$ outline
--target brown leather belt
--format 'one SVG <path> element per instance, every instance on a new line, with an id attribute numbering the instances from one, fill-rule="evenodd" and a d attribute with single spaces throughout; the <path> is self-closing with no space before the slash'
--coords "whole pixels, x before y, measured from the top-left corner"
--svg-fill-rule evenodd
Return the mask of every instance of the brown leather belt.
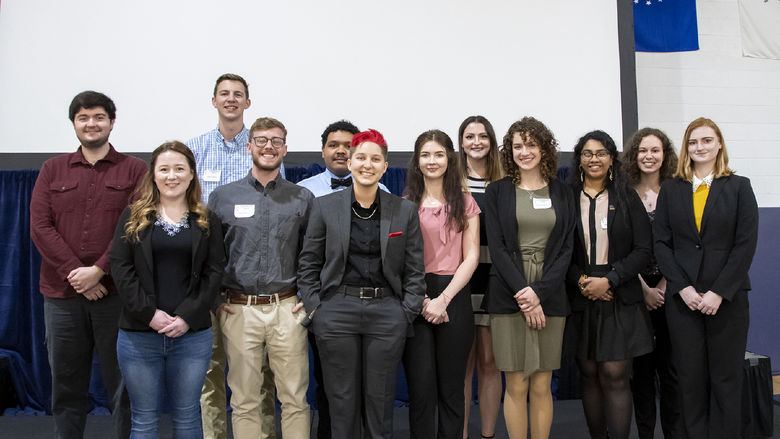
<path id="1" fill-rule="evenodd" d="M 253 305 L 268 305 L 297 295 L 297 286 L 293 285 L 270 295 L 247 295 L 240 291 L 229 289 L 225 290 L 225 296 L 228 304 Z"/>

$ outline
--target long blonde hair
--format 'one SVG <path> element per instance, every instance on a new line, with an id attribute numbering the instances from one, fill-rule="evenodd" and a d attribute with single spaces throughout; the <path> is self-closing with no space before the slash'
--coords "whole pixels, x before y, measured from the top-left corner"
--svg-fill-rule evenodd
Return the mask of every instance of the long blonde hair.
<path id="1" fill-rule="evenodd" d="M 674 176 L 687 181 L 692 181 L 694 174 L 690 156 L 688 149 L 688 144 L 692 131 L 697 128 L 704 127 L 709 127 L 713 129 L 720 143 L 721 147 L 717 154 L 713 172 L 715 178 L 731 175 L 734 171 L 728 167 L 728 155 L 725 142 L 722 134 L 719 128 L 711 119 L 700 117 L 690 123 L 686 129 L 680 150 L 680 155 L 676 172 Z"/>
<path id="2" fill-rule="evenodd" d="M 154 181 L 155 167 L 157 159 L 161 153 L 168 151 L 177 152 L 185 157 L 192 172 L 193 176 L 185 195 L 189 211 L 196 214 L 195 223 L 208 235 L 209 226 L 207 209 L 201 200 L 201 189 L 197 174 L 195 159 L 190 149 L 180 141 L 170 141 L 164 143 L 153 151 L 150 166 L 136 192 L 137 200 L 130 205 L 130 217 L 125 225 L 125 237 L 132 242 L 138 242 L 140 232 L 154 222 L 160 203 L 160 193 Z"/>

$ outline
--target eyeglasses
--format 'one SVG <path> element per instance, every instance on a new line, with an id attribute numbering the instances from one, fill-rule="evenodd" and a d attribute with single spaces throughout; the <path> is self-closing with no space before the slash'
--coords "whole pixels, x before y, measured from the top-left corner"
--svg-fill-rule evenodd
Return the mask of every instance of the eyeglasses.
<path id="1" fill-rule="evenodd" d="M 581 157 L 585 159 L 592 159 L 594 156 L 600 159 L 610 156 L 610 153 L 606 150 L 601 150 L 597 151 L 594 155 L 594 153 L 588 150 L 584 151 L 581 153 Z"/>
<path id="2" fill-rule="evenodd" d="M 253 143 L 258 147 L 265 147 L 269 140 L 270 140 L 271 144 L 274 148 L 278 149 L 285 145 L 285 139 L 280 137 L 274 137 L 270 139 L 266 137 L 260 136 L 252 138 Z"/>

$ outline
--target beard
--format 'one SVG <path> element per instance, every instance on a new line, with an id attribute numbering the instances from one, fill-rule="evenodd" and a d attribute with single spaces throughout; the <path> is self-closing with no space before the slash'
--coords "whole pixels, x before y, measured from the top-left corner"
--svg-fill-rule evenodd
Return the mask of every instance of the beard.
<path id="1" fill-rule="evenodd" d="M 81 144 L 81 146 L 85 148 L 90 150 L 94 150 L 98 149 L 102 147 L 108 143 L 109 135 L 107 134 L 104 136 L 102 136 L 94 140 L 88 140 L 79 136 L 79 140 Z"/>

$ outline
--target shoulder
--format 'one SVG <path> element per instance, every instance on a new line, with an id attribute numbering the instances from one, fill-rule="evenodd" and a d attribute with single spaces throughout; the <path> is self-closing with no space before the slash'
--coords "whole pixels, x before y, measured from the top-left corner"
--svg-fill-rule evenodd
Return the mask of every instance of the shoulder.
<path id="1" fill-rule="evenodd" d="M 486 193 L 494 194 L 500 191 L 505 190 L 513 186 L 514 186 L 510 177 L 506 176 L 489 184 L 488 184 L 485 190 Z"/>
<path id="2" fill-rule="evenodd" d="M 322 180 L 325 173 L 324 172 L 316 174 L 305 179 L 298 181 L 297 185 L 304 187 L 310 190 L 317 184 Z"/>
<path id="3" fill-rule="evenodd" d="M 288 192 L 308 201 L 314 198 L 313 193 L 307 188 L 301 185 L 293 183 L 283 178 L 279 178 L 276 183 L 283 192 Z"/>
<path id="4" fill-rule="evenodd" d="M 214 137 L 216 129 L 213 129 L 198 136 L 191 138 L 184 143 L 195 153 L 203 149 L 208 145 L 213 142 Z"/>
<path id="5" fill-rule="evenodd" d="M 119 158 L 118 163 L 123 166 L 131 167 L 135 170 L 141 170 L 146 173 L 147 167 L 147 163 L 143 160 L 139 158 L 132 155 L 117 152 Z"/>
<path id="6" fill-rule="evenodd" d="M 39 175 L 46 175 L 51 172 L 57 169 L 63 168 L 68 166 L 72 158 L 75 153 L 70 153 L 66 154 L 61 154 L 50 158 L 45 161 L 42 165 L 39 171 Z"/>

